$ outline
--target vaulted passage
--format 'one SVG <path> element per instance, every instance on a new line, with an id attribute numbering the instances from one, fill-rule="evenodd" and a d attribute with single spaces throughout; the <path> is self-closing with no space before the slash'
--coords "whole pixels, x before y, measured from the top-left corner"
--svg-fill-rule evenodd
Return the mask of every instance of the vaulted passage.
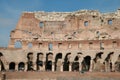
<path id="1" fill-rule="evenodd" d="M 56 71 L 60 71 L 61 66 L 62 64 L 62 60 L 61 62 L 62 58 L 62 53 L 58 53 L 56 56 L 55 61 L 55 69 Z"/>
<path id="2" fill-rule="evenodd" d="M 46 57 L 46 71 L 52 71 L 52 65 L 53 53 L 48 53 Z"/>
<path id="3" fill-rule="evenodd" d="M 91 57 L 90 56 L 86 56 L 85 58 L 84 56 L 84 59 L 82 63 L 82 70 L 85 71 L 89 71 L 90 67 L 90 63 Z"/>
<path id="4" fill-rule="evenodd" d="M 4 63 L 3 62 L 4 58 L 2 57 L 4 57 L 2 53 L 0 51 L 0 62 L 1 66 L 0 64 L 1 68 L 0 66 L 1 69 L 0 70 L 3 71 L 5 70 Z"/>
<path id="5" fill-rule="evenodd" d="M 69 67 L 70 63 L 69 58 L 70 60 L 70 54 L 72 53 L 67 53 L 64 59 L 63 70 L 64 71 L 69 71 Z"/>
<path id="6" fill-rule="evenodd" d="M 25 64 L 22 62 L 21 61 L 18 65 L 18 70 L 20 71 L 24 71 L 25 67 Z"/>
<path id="7" fill-rule="evenodd" d="M 79 71 L 79 62 L 73 62 L 72 65 L 72 71 Z"/>
<path id="8" fill-rule="evenodd" d="M 31 51 L 30 54 L 29 52 L 27 56 L 28 62 L 27 61 L 28 68 L 27 69 L 28 71 L 33 70 L 33 53 Z"/>
<path id="9" fill-rule="evenodd" d="M 14 71 L 15 69 L 15 63 L 13 62 L 12 61 L 9 65 L 9 69 L 10 71 Z"/>
<path id="10" fill-rule="evenodd" d="M 72 64 L 72 71 L 79 71 L 79 58 L 80 57 L 76 56 L 73 63 Z"/>
<path id="11" fill-rule="evenodd" d="M 43 60 L 42 62 L 43 58 L 43 53 L 38 53 L 37 56 L 37 61 L 36 62 L 37 66 L 37 70 L 41 70 L 41 69 L 43 66 Z"/>

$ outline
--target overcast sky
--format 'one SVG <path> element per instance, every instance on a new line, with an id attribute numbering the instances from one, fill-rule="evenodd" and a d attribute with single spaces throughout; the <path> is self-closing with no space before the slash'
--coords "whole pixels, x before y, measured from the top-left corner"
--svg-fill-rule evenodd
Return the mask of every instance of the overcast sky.
<path id="1" fill-rule="evenodd" d="M 0 47 L 7 47 L 8 43 L 9 43 L 9 39 L 10 31 L 14 29 L 15 28 L 17 23 L 20 16 L 23 11 L 51 11 L 49 12 L 53 11 L 57 11 L 55 12 L 59 11 L 60 13 L 60 11 L 64 12 L 68 11 L 67 12 L 79 10 L 84 9 L 95 10 L 99 10 L 101 12 L 115 12 L 119 7 L 120 9 L 120 0 L 0 0 Z"/>

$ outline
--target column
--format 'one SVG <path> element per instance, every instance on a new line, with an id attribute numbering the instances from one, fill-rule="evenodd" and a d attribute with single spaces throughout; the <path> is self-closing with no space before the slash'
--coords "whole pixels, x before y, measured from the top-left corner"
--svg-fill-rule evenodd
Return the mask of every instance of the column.
<path id="1" fill-rule="evenodd" d="M 2 65 L 0 63 L 0 70 L 1 72 L 1 67 Z"/>
<path id="2" fill-rule="evenodd" d="M 18 63 L 15 63 L 15 71 L 18 71 Z"/>
<path id="3" fill-rule="evenodd" d="M 54 62 L 52 62 L 52 70 L 54 73 L 55 67 Z"/>
<path id="4" fill-rule="evenodd" d="M 72 69 L 72 62 L 70 62 L 69 66 L 69 70 L 71 73 Z"/>
<path id="5" fill-rule="evenodd" d="M 116 63 L 112 62 L 112 71 L 115 71 L 115 64 Z"/>
<path id="6" fill-rule="evenodd" d="M 63 72 L 63 63 L 61 63 L 60 71 Z"/>
<path id="7" fill-rule="evenodd" d="M 9 71 L 9 62 L 6 62 L 5 67 L 6 71 Z"/>
<path id="8" fill-rule="evenodd" d="M 45 71 L 45 66 L 46 62 L 44 60 L 43 62 L 42 71 Z"/>
<path id="9" fill-rule="evenodd" d="M 91 59 L 90 62 L 90 66 L 89 71 L 92 72 L 93 68 L 93 59 Z"/>
<path id="10" fill-rule="evenodd" d="M 27 71 L 27 66 L 28 66 L 26 61 L 24 71 Z"/>
<path id="11" fill-rule="evenodd" d="M 82 62 L 79 62 L 79 71 L 82 71 Z"/>
<path id="12" fill-rule="evenodd" d="M 36 72 L 37 69 L 37 66 L 35 62 L 33 64 L 33 68 Z"/>

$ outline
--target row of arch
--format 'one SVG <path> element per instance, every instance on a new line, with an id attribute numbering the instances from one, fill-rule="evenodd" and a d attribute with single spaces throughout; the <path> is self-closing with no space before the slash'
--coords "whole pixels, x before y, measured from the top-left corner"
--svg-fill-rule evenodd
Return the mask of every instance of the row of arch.
<path id="1" fill-rule="evenodd" d="M 110 52 L 107 56 L 103 62 L 100 61 L 102 57 L 101 57 L 103 53 L 104 52 L 100 52 L 96 54 L 94 59 L 91 59 L 91 56 L 87 56 L 83 57 L 82 56 L 81 57 L 82 53 L 78 53 L 74 58 L 73 61 L 70 60 L 71 56 L 70 57 L 71 53 L 66 54 L 63 60 L 63 55 L 62 53 L 58 53 L 56 56 L 54 62 L 53 59 L 53 53 L 48 53 L 46 56 L 45 61 L 43 55 L 45 54 L 41 53 L 38 53 L 37 56 L 36 62 L 33 61 L 33 53 L 31 52 L 27 54 L 27 62 L 20 62 L 17 64 L 14 62 L 10 62 L 9 65 L 9 70 L 14 71 L 14 70 L 23 71 L 31 71 L 35 70 L 40 71 L 44 70 L 47 71 L 82 71 L 80 70 L 85 71 L 89 71 L 92 67 L 92 70 L 100 71 L 101 70 L 101 66 L 105 68 L 105 65 L 106 67 L 107 65 L 106 70 L 112 71 L 113 65 L 118 65 L 117 66 L 117 70 L 120 71 L 120 54 L 118 57 L 118 62 L 117 60 L 115 64 L 113 64 L 111 61 L 111 57 L 114 53 L 115 52 Z M 1 57 L 3 57 L 3 55 L 4 54 L 0 53 L 0 60 L 1 66 L 1 70 L 6 70 L 5 67 L 6 66 L 3 61 Z M 91 63 L 92 61 L 92 65 Z M 93 66 L 94 64 L 94 68 Z M 82 58 L 84 59 L 81 59 Z"/>
<path id="2" fill-rule="evenodd" d="M 82 53 L 78 53 L 75 57 L 73 61 L 70 61 L 71 56 L 70 55 L 71 53 L 66 54 L 66 57 L 65 55 L 63 60 L 63 54 L 62 53 L 58 53 L 55 58 L 55 60 L 53 60 L 53 53 L 48 53 L 46 56 L 45 63 L 43 60 L 43 53 L 38 53 L 36 62 L 37 68 L 38 71 L 44 64 L 45 66 L 45 70 L 48 71 L 52 71 L 52 69 L 53 67 L 55 71 L 60 71 L 61 67 L 63 67 L 63 71 L 70 71 L 69 67 L 70 68 L 71 65 L 71 69 L 72 71 L 76 70 L 74 71 L 79 71 L 80 65 L 78 64 L 82 63 L 80 61 L 80 55 L 82 55 Z M 32 58 L 33 53 L 28 53 L 27 57 L 28 59 L 28 64 L 29 62 L 28 66 L 29 66 L 28 70 L 33 70 L 32 67 L 33 63 L 32 65 L 33 62 L 32 61 L 33 56 Z M 89 66 L 89 67 L 84 69 L 89 70 L 90 65 L 91 56 L 90 58 L 90 56 L 86 56 L 86 58 L 85 56 L 82 64 L 83 66 L 85 62 L 86 64 L 87 62 L 86 66 Z"/>

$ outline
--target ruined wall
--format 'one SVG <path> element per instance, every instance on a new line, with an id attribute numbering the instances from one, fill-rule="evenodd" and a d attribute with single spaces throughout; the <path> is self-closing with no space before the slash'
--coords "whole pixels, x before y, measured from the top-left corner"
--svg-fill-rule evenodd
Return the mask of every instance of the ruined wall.
<path id="1" fill-rule="evenodd" d="M 51 70 L 54 71 L 56 70 L 61 71 L 73 71 L 75 70 L 80 71 L 85 69 L 81 65 L 85 66 L 84 65 L 84 61 L 86 61 L 87 65 L 85 65 L 89 68 L 85 68 L 87 71 L 92 70 L 97 71 L 101 71 L 102 69 L 101 68 L 97 69 L 95 69 L 99 67 L 98 65 L 99 63 L 101 67 L 107 68 L 103 70 L 106 71 L 115 71 L 115 63 L 118 62 L 119 64 L 120 50 L 119 52 L 120 46 L 120 41 L 119 39 L 120 35 L 120 31 L 119 27 L 120 23 L 120 11 L 118 8 L 117 12 L 111 13 L 100 13 L 99 11 L 91 10 L 84 10 L 72 12 L 23 12 L 21 16 L 15 29 L 11 31 L 10 36 L 10 41 L 8 47 L 9 48 L 4 48 L 0 49 L 0 57 L 1 65 L 2 65 L 0 69 L 4 70 L 3 65 L 4 65 L 6 70 L 8 70 L 11 68 L 9 67 L 11 63 L 15 65 L 15 70 L 18 70 L 19 64 L 20 63 L 24 64 L 24 67 L 25 71 L 31 69 L 43 71 Z M 75 64 L 77 64 L 77 68 L 75 69 L 74 70 Z M 17 46 L 17 43 L 19 43 L 20 47 Z M 110 64 L 112 64 L 112 68 L 110 67 L 111 65 Z M 107 64 L 109 64 L 110 65 L 108 67 Z M 41 56 L 43 57 L 39 57 L 39 55 Z"/>

